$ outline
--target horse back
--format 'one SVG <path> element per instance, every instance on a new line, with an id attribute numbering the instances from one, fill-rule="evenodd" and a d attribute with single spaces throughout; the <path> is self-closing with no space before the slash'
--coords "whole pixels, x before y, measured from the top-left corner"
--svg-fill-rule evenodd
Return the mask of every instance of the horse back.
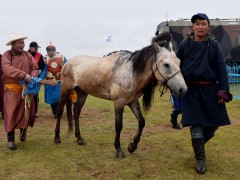
<path id="1" fill-rule="evenodd" d="M 108 94 L 107 97 L 108 99 L 110 91 L 109 89 L 110 87 L 110 76 L 111 78 L 113 68 L 118 57 L 117 55 L 113 55 L 104 57 L 97 57 L 78 55 L 68 60 L 63 67 L 62 72 L 62 83 L 64 84 L 69 83 L 67 84 L 71 83 L 71 87 L 77 86 L 89 94 L 95 95 L 96 97 L 96 94 Z M 99 91 L 101 92 L 96 92 Z"/>
<path id="2" fill-rule="evenodd" d="M 92 71 L 96 71 L 97 68 L 102 68 L 102 66 L 105 66 L 105 68 L 110 67 L 114 64 L 114 60 L 113 58 L 105 57 L 94 57 L 90 56 L 78 55 L 68 60 L 63 67 L 62 72 L 64 76 L 64 74 L 65 72 L 67 76 L 70 74 L 75 73 L 75 71 L 87 73 L 86 72 Z"/>

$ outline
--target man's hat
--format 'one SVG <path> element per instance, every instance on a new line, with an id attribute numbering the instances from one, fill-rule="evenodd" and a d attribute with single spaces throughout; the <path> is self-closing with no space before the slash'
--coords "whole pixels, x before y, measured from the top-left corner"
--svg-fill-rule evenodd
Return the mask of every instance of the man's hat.
<path id="1" fill-rule="evenodd" d="M 34 41 L 30 43 L 29 46 L 29 47 L 40 48 L 42 48 L 37 44 L 38 43 Z"/>
<path id="2" fill-rule="evenodd" d="M 209 19 L 207 15 L 203 13 L 198 13 L 194 15 L 193 15 L 191 19 L 192 24 L 193 23 L 197 20 L 195 19 L 201 19 L 208 20 L 209 25 L 210 23 Z"/>
<path id="3" fill-rule="evenodd" d="M 6 44 L 6 46 L 10 46 L 14 41 L 18 40 L 23 39 L 23 40 L 27 38 L 26 36 L 22 36 L 21 34 L 17 33 L 13 34 L 12 34 L 9 39 L 9 40 Z"/>
<path id="4" fill-rule="evenodd" d="M 56 51 L 56 47 L 53 45 L 52 44 L 50 40 L 50 44 L 46 47 L 46 51 Z"/>

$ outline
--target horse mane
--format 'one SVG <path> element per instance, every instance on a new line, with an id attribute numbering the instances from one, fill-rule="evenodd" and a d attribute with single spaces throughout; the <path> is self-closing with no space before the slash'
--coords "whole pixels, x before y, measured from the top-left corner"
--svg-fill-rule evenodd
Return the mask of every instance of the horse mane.
<path id="1" fill-rule="evenodd" d="M 115 53 L 119 52 L 123 52 L 132 53 L 131 51 L 125 50 L 120 50 L 118 51 L 114 51 L 109 53 L 105 55 L 102 56 L 104 57 L 109 56 Z"/>
<path id="2" fill-rule="evenodd" d="M 145 70 L 147 63 L 153 63 L 156 59 L 156 57 L 158 52 L 156 48 L 155 49 L 155 44 L 156 42 L 159 46 L 164 47 L 170 50 L 171 52 L 171 48 L 169 47 L 169 43 L 171 39 L 171 34 L 168 32 L 163 32 L 158 35 L 157 36 L 152 38 L 151 45 L 148 46 L 136 51 L 132 53 L 131 58 L 130 56 L 129 61 L 132 61 L 133 67 L 133 71 L 134 75 L 139 76 L 141 76 Z M 148 112 L 152 105 L 152 99 L 153 101 L 155 87 L 157 86 L 157 80 L 155 77 L 151 79 L 147 85 L 143 90 L 143 96 L 142 100 L 143 104 L 143 111 Z"/>
<path id="3" fill-rule="evenodd" d="M 155 60 L 158 52 L 156 48 L 155 47 L 155 43 L 156 43 L 160 46 L 169 49 L 170 52 L 171 50 L 169 47 L 169 43 L 171 39 L 171 34 L 168 32 L 166 31 L 161 33 L 155 37 L 152 38 L 151 45 L 148 46 L 136 51 L 132 53 L 131 57 L 129 59 L 133 64 L 133 70 L 134 74 L 138 75 L 138 76 L 142 74 L 144 72 L 146 65 L 149 62 L 147 61 Z"/>
<path id="4" fill-rule="evenodd" d="M 164 31 L 158 34 L 155 35 L 157 36 L 152 38 L 152 44 L 154 42 L 158 42 L 166 40 L 170 41 L 172 37 L 170 33 L 166 31 Z"/>
<path id="5" fill-rule="evenodd" d="M 159 46 L 167 48 L 171 53 L 171 48 L 169 47 L 169 43 L 172 37 L 170 33 L 166 31 L 164 31 L 162 32 L 155 37 L 152 38 L 152 40 L 151 44 L 157 43 Z"/>
<path id="6" fill-rule="evenodd" d="M 158 79 L 155 78 L 151 79 L 151 81 L 149 81 L 149 83 L 143 90 L 143 95 L 142 99 L 143 109 L 146 114 L 150 109 L 152 105 L 152 101 L 154 100 L 154 94 L 155 88 L 157 85 L 157 80 Z"/>

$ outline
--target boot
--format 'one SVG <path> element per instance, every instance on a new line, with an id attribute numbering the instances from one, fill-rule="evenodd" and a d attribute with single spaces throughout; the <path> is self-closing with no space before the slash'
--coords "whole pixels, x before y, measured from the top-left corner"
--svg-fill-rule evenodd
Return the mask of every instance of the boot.
<path id="1" fill-rule="evenodd" d="M 172 128 L 176 129 L 180 129 L 182 128 L 178 125 L 177 120 L 177 116 L 175 114 L 171 113 L 171 117 L 170 121 L 172 124 Z"/>
<path id="2" fill-rule="evenodd" d="M 20 139 L 23 143 L 26 139 L 26 129 L 21 128 L 20 131 Z"/>
<path id="3" fill-rule="evenodd" d="M 16 150 L 17 148 L 15 142 L 16 141 L 12 141 L 8 142 L 8 148 L 11 150 Z"/>
<path id="4" fill-rule="evenodd" d="M 204 139 L 202 138 L 196 138 L 192 139 L 192 145 L 194 150 L 196 161 L 196 169 L 197 173 L 202 174 L 204 174 L 206 171 L 206 160 L 204 146 Z"/>
<path id="5" fill-rule="evenodd" d="M 14 134 L 15 136 L 15 131 L 14 130 L 12 131 L 7 133 L 8 143 L 8 148 L 11 150 L 16 150 L 17 148 L 15 142 L 15 138 Z"/>

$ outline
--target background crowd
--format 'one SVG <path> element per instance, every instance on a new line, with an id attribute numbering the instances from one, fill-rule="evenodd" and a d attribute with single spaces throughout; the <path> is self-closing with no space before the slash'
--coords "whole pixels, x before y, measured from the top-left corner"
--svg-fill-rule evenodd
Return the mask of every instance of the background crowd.
<path id="1" fill-rule="evenodd" d="M 45 103 L 50 104 L 52 108 L 53 116 L 55 119 L 58 102 L 60 98 L 61 74 L 62 65 L 68 60 L 63 55 L 56 51 L 56 47 L 50 43 L 46 48 L 47 55 L 45 57 L 37 51 L 40 46 L 34 41 L 30 43 L 28 51 L 24 51 L 25 44 L 24 40 L 28 38 L 17 33 L 10 36 L 10 38 L 6 45 L 11 47 L 11 49 L 6 51 L 1 57 L 1 69 L 0 94 L 0 109 L 4 122 L 5 131 L 7 132 L 8 147 L 11 151 L 17 149 L 15 141 L 15 130 L 20 128 L 20 140 L 24 142 L 27 136 L 27 128 L 33 126 L 37 117 L 39 99 L 37 90 L 31 94 L 23 94 L 24 91 L 30 83 L 38 78 L 38 84 L 43 83 L 44 78 L 49 82 L 45 84 Z M 55 86 L 51 81 L 57 84 Z"/>

